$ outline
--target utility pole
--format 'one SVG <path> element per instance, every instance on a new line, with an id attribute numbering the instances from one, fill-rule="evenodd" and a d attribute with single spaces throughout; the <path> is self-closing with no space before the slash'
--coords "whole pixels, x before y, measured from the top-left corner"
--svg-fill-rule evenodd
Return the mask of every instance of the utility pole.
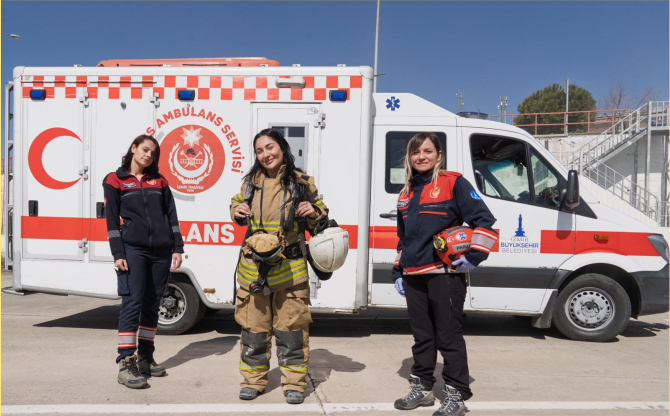
<path id="1" fill-rule="evenodd" d="M 460 113 L 464 111 L 464 94 L 462 91 L 458 91 L 457 95 L 458 97 L 458 112 Z"/>
<path id="2" fill-rule="evenodd" d="M 380 4 L 380 0 L 377 0 L 377 10 L 376 25 L 375 48 L 374 64 L 373 77 L 373 93 L 376 93 L 377 89 L 377 72 L 378 50 L 378 40 L 379 26 Z"/>

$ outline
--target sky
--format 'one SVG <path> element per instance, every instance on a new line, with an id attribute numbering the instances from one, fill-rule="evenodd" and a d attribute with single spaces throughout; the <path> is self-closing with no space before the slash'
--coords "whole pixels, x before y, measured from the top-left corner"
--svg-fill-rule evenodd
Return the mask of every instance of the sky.
<path id="1" fill-rule="evenodd" d="M 667 100 L 669 87 L 669 3 L 632 1 L 562 2 L 455 1 L 411 2 L 382 1 L 380 15 L 378 70 L 378 92 L 411 92 L 454 112 L 458 111 L 457 91 L 464 91 L 465 110 L 497 114 L 500 95 L 508 96 L 508 113 L 515 113 L 520 102 L 532 93 L 554 83 L 563 84 L 567 76 L 572 84 L 588 89 L 598 101 L 616 83 L 625 83 L 632 94 L 653 86 L 659 100 Z M 109 59 L 263 56 L 289 66 L 374 65 L 376 1 L 316 2 L 303 1 L 243 2 L 116 2 L 97 1 L 31 2 L 1 1 L 1 32 L 20 34 L 19 40 L 2 35 L 1 77 L 3 86 L 10 80 L 14 66 L 95 66 L 99 61 Z"/>

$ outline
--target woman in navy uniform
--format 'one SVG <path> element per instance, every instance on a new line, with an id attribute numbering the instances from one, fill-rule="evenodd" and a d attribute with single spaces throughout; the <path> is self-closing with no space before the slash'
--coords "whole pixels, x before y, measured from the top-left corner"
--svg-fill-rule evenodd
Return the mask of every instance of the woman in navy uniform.
<path id="1" fill-rule="evenodd" d="M 414 361 L 410 377 L 410 393 L 393 403 L 396 409 L 407 410 L 435 404 L 432 390 L 435 380 L 434 374 L 438 350 L 442 354 L 444 361 L 445 398 L 434 415 L 463 415 L 465 411 L 464 400 L 471 398 L 466 348 L 462 328 L 462 316 L 467 287 L 465 273 L 484 261 L 497 241 L 497 232 L 491 229 L 496 220 L 468 181 L 459 173 L 440 170 L 445 159 L 438 137 L 431 133 L 418 133 L 409 141 L 404 161 L 406 183 L 398 198 L 397 234 L 399 238 L 398 254 L 392 271 L 397 291 L 406 297 L 409 317 L 414 339 L 412 350 Z M 474 229 L 471 248 L 468 252 L 453 263 L 456 269 L 448 268 L 438 256 L 433 246 L 433 236 L 446 229 L 465 223 Z"/>
<path id="2" fill-rule="evenodd" d="M 109 241 L 118 276 L 118 293 L 122 298 L 118 337 L 118 356 L 116 360 L 119 365 L 118 382 L 130 388 L 144 388 L 148 385 L 141 372 L 155 377 L 166 376 L 166 371 L 154 361 L 154 339 L 157 329 L 159 303 L 165 290 L 171 270 L 177 269 L 181 264 L 184 243 L 180 231 L 175 203 L 167 180 L 159 173 L 158 166 L 161 148 L 153 136 L 140 135 L 133 141 L 118 170 L 107 175 L 103 181 L 106 221 Z"/>

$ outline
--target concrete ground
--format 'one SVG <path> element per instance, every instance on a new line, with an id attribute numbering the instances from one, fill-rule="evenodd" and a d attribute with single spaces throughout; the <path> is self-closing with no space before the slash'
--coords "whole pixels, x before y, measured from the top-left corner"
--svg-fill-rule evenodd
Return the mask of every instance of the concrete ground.
<path id="1" fill-rule="evenodd" d="M 431 414 L 437 406 L 408 412 L 395 411 L 391 403 L 408 392 L 407 378 L 412 364 L 411 351 L 412 337 L 405 311 L 369 310 L 357 316 L 315 314 L 310 330 L 311 353 L 307 397 L 303 406 L 286 405 L 280 386 L 280 374 L 274 357 L 267 392 L 252 403 L 242 402 L 237 398 L 241 379 L 237 369 L 239 357 L 239 329 L 230 312 L 222 311 L 207 317 L 188 333 L 177 336 L 158 336 L 156 357 L 168 370 L 168 377 L 149 379 L 150 389 L 134 391 L 117 384 L 115 359 L 119 301 L 35 294 L 17 296 L 2 293 L 2 414 L 273 414 Z M 631 320 L 627 329 L 615 340 L 605 343 L 587 343 L 568 340 L 555 329 L 542 330 L 531 327 L 529 319 L 469 313 L 464 324 L 474 398 L 466 403 L 471 415 L 540 414 L 668 415 L 669 406 L 668 313 Z M 11 274 L 2 272 L 2 287 L 11 285 Z M 438 382 L 434 390 L 440 399 L 443 383 Z M 438 379 L 443 364 L 437 364 L 436 375 Z"/>

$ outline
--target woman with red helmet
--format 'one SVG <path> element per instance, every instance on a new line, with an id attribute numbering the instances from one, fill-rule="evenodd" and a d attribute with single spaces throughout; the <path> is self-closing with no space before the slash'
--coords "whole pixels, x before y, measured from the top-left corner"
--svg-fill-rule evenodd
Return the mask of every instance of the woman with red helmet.
<path id="1" fill-rule="evenodd" d="M 434 415 L 463 415 L 465 411 L 464 401 L 471 397 L 466 349 L 462 327 L 463 308 L 467 290 L 466 273 L 484 261 L 497 241 L 497 232 L 491 229 L 496 220 L 468 181 L 458 173 L 441 170 L 445 159 L 438 137 L 432 133 L 418 133 L 409 141 L 404 161 L 406 181 L 398 200 L 398 254 L 392 271 L 397 291 L 406 298 L 409 317 L 414 339 L 412 350 L 414 361 L 410 377 L 410 392 L 394 403 L 395 408 L 402 410 L 414 409 L 420 406 L 432 406 L 435 400 L 432 391 L 438 350 L 443 357 L 444 362 L 445 398 Z M 449 267 L 444 263 L 433 246 L 433 237 L 443 230 L 465 223 L 474 229 L 470 249 Z"/>

